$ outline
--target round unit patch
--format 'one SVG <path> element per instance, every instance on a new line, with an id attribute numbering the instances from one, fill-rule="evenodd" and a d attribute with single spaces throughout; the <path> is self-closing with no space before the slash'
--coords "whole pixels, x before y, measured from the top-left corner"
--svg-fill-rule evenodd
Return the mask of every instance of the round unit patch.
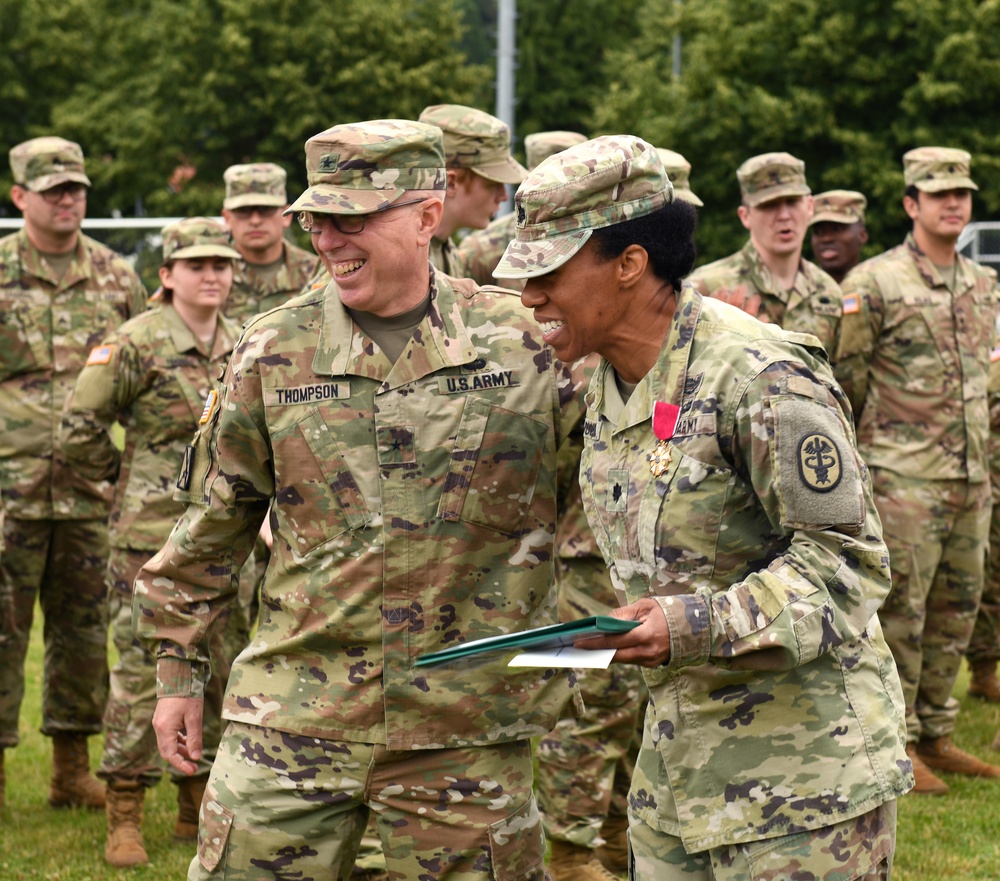
<path id="1" fill-rule="evenodd" d="M 842 476 L 842 461 L 840 451 L 832 439 L 826 435 L 818 433 L 810 433 L 800 440 L 798 448 L 798 470 L 803 483 L 810 489 L 817 492 L 830 492 L 840 483 Z"/>

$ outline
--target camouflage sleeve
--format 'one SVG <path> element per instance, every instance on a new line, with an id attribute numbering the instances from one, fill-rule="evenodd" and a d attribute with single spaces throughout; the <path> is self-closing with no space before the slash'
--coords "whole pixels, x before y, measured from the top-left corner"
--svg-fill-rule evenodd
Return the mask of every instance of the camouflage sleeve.
<path id="1" fill-rule="evenodd" d="M 122 411 L 135 400 L 141 383 L 142 369 L 141 360 L 135 347 L 126 339 L 113 335 L 108 340 L 92 349 L 72 391 L 65 402 L 61 423 L 61 456 L 86 478 L 92 480 L 113 480 L 117 477 L 122 455 L 113 441 L 112 427 Z"/>
<path id="2" fill-rule="evenodd" d="M 598 356 L 587 356 L 568 365 L 554 358 L 558 388 L 560 412 L 557 443 L 561 445 L 573 436 L 582 422 L 586 411 L 585 397 L 593 370 L 593 365 L 600 361 Z"/>
<path id="3" fill-rule="evenodd" d="M 835 376 L 850 401 L 856 423 L 860 421 L 861 412 L 867 393 L 870 364 L 881 329 L 883 311 L 881 294 L 875 281 L 866 273 L 849 273 L 842 284 L 843 298 L 843 313 L 832 359 Z"/>
<path id="4" fill-rule="evenodd" d="M 189 505 L 162 549 L 137 575 L 132 607 L 134 633 L 157 658 L 158 696 L 201 696 L 209 672 L 205 635 L 224 607 L 237 596 L 240 570 L 250 553 L 274 491 L 274 480 L 269 443 L 264 426 L 260 381 L 255 365 L 253 333 L 237 349 L 223 379 L 221 396 L 205 416 L 211 462 L 204 473 L 201 494 L 208 499 L 205 505 Z"/>
<path id="5" fill-rule="evenodd" d="M 671 629 L 671 666 L 703 662 L 708 659 L 740 669 L 791 669 L 865 633 L 890 588 L 888 556 L 871 496 L 868 475 L 856 449 L 845 405 L 832 383 L 821 382 L 804 368 L 779 362 L 751 381 L 736 411 L 733 431 L 735 468 L 747 476 L 772 534 L 787 536 L 785 551 L 720 594 L 707 587 L 691 595 L 658 597 Z"/>
<path id="6" fill-rule="evenodd" d="M 137 273 L 132 269 L 130 276 L 130 282 L 126 290 L 127 294 L 128 310 L 129 317 L 134 317 L 146 310 L 148 305 L 148 293 Z"/>

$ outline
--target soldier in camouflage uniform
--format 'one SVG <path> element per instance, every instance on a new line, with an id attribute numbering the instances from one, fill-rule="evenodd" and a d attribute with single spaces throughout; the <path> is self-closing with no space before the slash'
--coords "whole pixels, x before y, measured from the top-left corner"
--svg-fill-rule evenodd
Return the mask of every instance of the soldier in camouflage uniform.
<path id="1" fill-rule="evenodd" d="M 202 805 L 200 846 L 188 877 L 335 879 L 349 875 L 370 810 L 376 816 L 390 875 L 397 878 L 543 878 L 544 838 L 532 789 L 531 738 L 551 730 L 569 695 L 569 675 L 559 670 L 510 671 L 502 658 L 463 669 L 413 666 L 419 655 L 471 639 L 554 623 L 553 545 L 556 511 L 556 455 L 564 409 L 574 406 L 571 374 L 560 372 L 526 311 L 512 294 L 452 279 L 429 267 L 429 243 L 438 223 L 447 179 L 440 130 L 420 123 L 386 120 L 335 126 L 306 142 L 309 188 L 292 206 L 334 275 L 334 284 L 259 316 L 247 325 L 224 376 L 221 399 L 207 404 L 190 475 L 192 502 L 164 548 L 137 577 L 133 613 L 136 630 L 156 654 L 159 702 L 154 723 L 162 756 L 187 772 L 199 754 L 201 700 L 207 663 L 200 637 L 237 589 L 235 577 L 263 519 L 270 514 L 273 542 L 255 638 L 233 665 L 223 714 L 229 721 Z"/>
<path id="2" fill-rule="evenodd" d="M 57 137 L 41 137 L 20 144 L 9 151 L 13 176 L 12 201 L 25 217 L 24 229 L 0 241 L 0 410 L 4 428 L 0 451 L 0 485 L 5 513 L 5 550 L 0 567 L 0 802 L 4 750 L 18 744 L 18 715 L 24 692 L 24 665 L 36 599 L 45 617 L 45 660 L 41 732 L 53 739 L 53 779 L 48 801 L 54 806 L 83 805 L 95 809 L 104 807 L 104 787 L 88 773 L 87 737 L 99 732 L 107 694 L 107 606 L 104 588 L 110 483 L 87 479 L 65 464 L 57 438 L 60 412 L 90 349 L 115 327 L 145 309 L 146 292 L 134 270 L 124 259 L 80 232 L 89 184 L 80 145 Z"/>
<path id="3" fill-rule="evenodd" d="M 704 295 L 719 297 L 785 329 L 815 334 L 829 353 L 833 347 L 841 313 L 840 290 L 831 276 L 801 256 L 808 222 L 813 212 L 813 201 L 806 181 L 803 162 L 787 153 L 769 153 L 749 158 L 737 171 L 743 202 L 738 209 L 739 220 L 750 233 L 749 241 L 739 252 L 700 268 L 691 274 L 690 281 Z"/>
<path id="4" fill-rule="evenodd" d="M 965 656 L 972 674 L 967 695 L 986 701 L 996 703 L 1000 702 L 1000 682 L 997 677 L 996 669 L 1000 654 L 1000 333 L 991 355 L 988 377 L 988 396 L 990 420 L 990 429 L 987 445 L 992 505 L 988 544 L 989 548 L 984 586 L 974 627 Z M 1000 749 L 1000 734 L 993 746 Z"/>
<path id="5" fill-rule="evenodd" d="M 934 770 L 1000 779 L 1000 769 L 962 751 L 950 741 L 959 705 L 951 694 L 972 632 L 983 586 L 991 503 L 987 446 L 989 427 L 987 383 L 997 312 L 995 275 L 956 252 L 956 241 L 971 216 L 973 183 L 968 152 L 949 148 L 928 147 L 912 150 L 903 157 L 905 188 L 903 206 L 914 225 L 903 244 L 857 266 L 844 281 L 841 337 L 835 356 L 836 374 L 852 404 L 861 454 L 871 469 L 875 497 L 893 564 L 893 589 L 880 615 L 902 679 L 906 708 L 908 753 L 913 760 L 917 793 L 942 794 L 949 788 Z"/>
<path id="6" fill-rule="evenodd" d="M 818 265 L 840 285 L 850 270 L 860 262 L 862 249 L 869 239 L 865 223 L 866 198 L 862 193 L 846 190 L 832 190 L 817 195 L 814 200 L 814 212 L 809 224 L 812 253 Z"/>
<path id="7" fill-rule="evenodd" d="M 497 284 L 519 292 L 522 286 L 520 280 L 505 279 L 494 281 L 492 273 L 510 240 L 514 237 L 515 216 L 511 211 L 491 221 L 484 229 L 472 231 L 462 239 L 457 248 L 458 258 L 463 269 L 465 277 L 471 278 L 481 285 Z M 528 170 L 532 169 L 547 157 L 568 147 L 586 140 L 585 136 L 577 132 L 563 131 L 550 131 L 530 134 L 523 139 Z"/>
<path id="8" fill-rule="evenodd" d="M 448 180 L 443 217 L 431 243 L 431 261 L 436 268 L 453 277 L 467 277 L 464 266 L 452 239 L 453 234 L 462 229 L 484 229 L 500 206 L 507 198 L 506 184 L 519 184 L 527 172 L 514 158 L 511 152 L 511 137 L 509 127 L 498 118 L 472 107 L 448 104 L 427 106 L 420 114 L 419 122 L 439 127 L 443 134 Z"/>
<path id="9" fill-rule="evenodd" d="M 271 309 L 303 291 L 315 272 L 319 261 L 316 256 L 286 241 L 283 234 L 293 218 L 281 214 L 288 204 L 286 193 L 286 172 L 280 166 L 270 163 L 231 165 L 225 172 L 226 195 L 223 204 L 222 215 L 232 234 L 233 245 L 242 258 L 236 263 L 232 289 L 224 308 L 226 316 L 242 324 L 258 313 Z"/>
<path id="10" fill-rule="evenodd" d="M 90 479 L 116 481 L 110 516 L 110 552 L 107 577 L 112 633 L 119 658 L 111 673 L 111 692 L 105 716 L 105 744 L 98 776 L 107 782 L 108 835 L 104 859 L 118 867 L 148 863 L 141 832 L 144 789 L 157 783 L 163 774 L 151 723 L 155 702 L 155 661 L 133 637 L 131 622 L 132 585 L 140 568 L 163 544 L 185 506 L 174 498 L 174 486 L 205 401 L 238 337 L 238 327 L 219 312 L 230 289 L 237 252 L 229 246 L 227 230 L 216 221 L 192 217 L 163 229 L 162 305 L 126 322 L 90 353 L 63 415 L 62 437 L 65 460 Z M 196 776 L 179 778 L 181 812 L 175 834 L 178 840 L 191 837 L 184 811 L 193 815 L 196 836 L 197 810 L 211 764 L 207 760 Z M 120 454 L 110 433 L 116 421 L 125 428 L 125 450 Z M 225 679 L 227 669 L 212 671 Z M 221 700 L 214 707 L 218 719 Z"/>
<path id="11" fill-rule="evenodd" d="M 565 718 L 540 742 L 538 756 L 537 794 L 551 848 L 550 872 L 556 881 L 586 881 L 610 877 L 607 870 L 620 874 L 627 870 L 627 794 L 641 738 L 646 689 L 640 671 L 632 665 L 617 665 L 609 669 L 576 671 L 587 712 L 580 719 Z M 560 495 L 561 510 L 557 541 L 557 575 L 560 591 L 560 615 L 563 620 L 610 612 L 617 604 L 609 573 L 583 509 L 579 483 L 579 465 L 584 442 L 582 421 L 560 451 L 560 485 L 569 484 Z M 677 197 L 698 206 L 703 203 L 689 188 L 690 163 L 678 152 L 657 149 Z M 587 357 L 588 379 L 600 359 L 593 355 Z M 559 150 L 552 150 L 531 164 L 532 168 Z"/>
<path id="12" fill-rule="evenodd" d="M 865 468 L 854 445 L 849 409 L 816 338 L 777 329 L 681 284 L 694 259 L 695 209 L 676 199 L 654 148 L 635 137 L 598 138 L 550 158 L 529 175 L 516 194 L 518 231 L 496 272 L 527 279 L 523 297 L 559 358 L 569 362 L 594 348 L 603 358 L 588 392 L 581 479 L 584 504 L 623 606 L 615 615 L 640 622 L 628 635 L 578 642 L 581 648 L 615 648 L 617 661 L 641 664 L 650 693 L 644 737 L 629 797 L 631 877 L 645 881 L 748 881 L 761 878 L 886 879 L 894 850 L 895 800 L 912 782 L 905 754 L 901 688 L 876 613 L 891 584 L 887 558 Z"/>

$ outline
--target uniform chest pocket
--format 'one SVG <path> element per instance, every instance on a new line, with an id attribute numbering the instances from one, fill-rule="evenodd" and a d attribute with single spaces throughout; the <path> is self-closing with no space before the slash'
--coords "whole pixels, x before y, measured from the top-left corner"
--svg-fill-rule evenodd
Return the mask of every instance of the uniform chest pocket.
<path id="1" fill-rule="evenodd" d="M 302 554 L 348 531 L 366 526 L 372 518 L 362 494 L 331 431 L 318 413 L 314 412 L 296 424 L 272 435 L 275 469 L 277 516 L 296 541 L 295 552 Z"/>
<path id="2" fill-rule="evenodd" d="M 0 361 L 0 381 L 48 365 L 50 361 L 49 346 L 37 323 L 33 320 L 28 301 L 17 298 L 0 298 L 0 344 L 3 348 L 3 357 Z"/>
<path id="3" fill-rule="evenodd" d="M 640 559 L 661 569 L 697 574 L 710 574 L 715 566 L 716 541 L 725 507 L 732 472 L 703 462 L 682 452 L 676 445 L 671 451 L 671 466 L 660 479 L 651 481 L 647 486 L 640 504 L 638 539 Z"/>
<path id="4" fill-rule="evenodd" d="M 509 535 L 515 535 L 522 529 L 534 494 L 548 428 L 546 424 L 524 415 L 492 405 L 489 401 L 470 396 L 466 401 L 438 508 L 438 516 L 445 520 L 467 522 Z"/>

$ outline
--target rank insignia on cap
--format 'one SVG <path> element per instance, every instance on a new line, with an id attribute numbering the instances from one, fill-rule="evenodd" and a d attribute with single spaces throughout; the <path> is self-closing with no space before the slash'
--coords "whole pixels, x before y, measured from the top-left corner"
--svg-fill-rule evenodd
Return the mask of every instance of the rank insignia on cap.
<path id="1" fill-rule="evenodd" d="M 842 307 L 843 314 L 855 314 L 860 312 L 860 301 L 858 295 L 852 294 L 843 296 Z"/>
<path id="2" fill-rule="evenodd" d="M 86 366 L 99 365 L 107 365 L 111 361 L 114 349 L 114 345 L 101 345 L 93 348 L 90 353 L 86 361 Z"/>
<path id="3" fill-rule="evenodd" d="M 799 473 L 803 482 L 808 488 L 817 492 L 828 492 L 834 489 L 840 482 L 842 475 L 841 457 L 840 452 L 833 440 L 824 434 L 810 433 L 800 440 L 798 453 Z"/>
<path id="4" fill-rule="evenodd" d="M 214 389 L 208 392 L 203 410 L 198 422 L 199 425 L 204 425 L 210 420 L 218 402 L 218 392 Z"/>

